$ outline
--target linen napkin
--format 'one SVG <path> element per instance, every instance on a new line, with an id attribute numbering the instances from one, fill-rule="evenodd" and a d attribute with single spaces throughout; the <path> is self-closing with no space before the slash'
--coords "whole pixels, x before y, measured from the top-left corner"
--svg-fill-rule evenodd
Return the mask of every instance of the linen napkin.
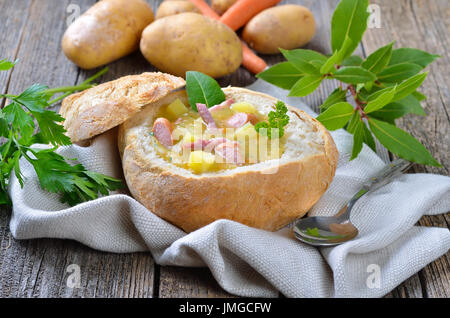
<path id="1" fill-rule="evenodd" d="M 16 239 L 49 238 L 73 239 L 98 250 L 120 253 L 149 251 L 158 264 L 196 267 L 207 266 L 220 285 L 230 293 L 242 296 L 263 297 L 277 297 L 280 292 L 288 297 L 381 297 L 429 263 L 447 252 L 450 247 L 450 231 L 445 228 L 413 226 L 422 216 L 446 213 L 450 210 L 450 177 L 427 174 L 402 175 L 391 183 L 361 198 L 353 209 L 351 220 L 359 230 L 359 235 L 353 240 L 336 247 L 318 249 L 295 240 L 289 227 L 274 233 L 260 230 L 227 220 L 219 220 L 192 233 L 188 234 L 158 217 L 127 194 L 117 193 L 72 207 L 60 203 L 58 196 L 42 190 L 31 166 L 25 161 L 20 162 L 26 180 L 23 190 L 14 175 L 9 189 L 14 208 L 9 228 Z M 310 215 L 334 215 L 359 189 L 362 184 L 381 169 L 386 164 L 366 145 L 357 159 L 349 162 L 352 145 L 352 136 L 342 130 L 332 133 L 341 156 L 335 177 L 327 192 L 311 210 Z M 120 160 L 118 156 L 114 129 L 95 138 L 89 147 L 73 146 L 60 148 L 60 153 L 69 158 L 76 158 L 89 169 L 117 177 L 122 177 Z M 258 80 L 250 89 L 270 94 L 313 115 L 312 111 L 297 98 L 286 98 L 287 92 Z"/>

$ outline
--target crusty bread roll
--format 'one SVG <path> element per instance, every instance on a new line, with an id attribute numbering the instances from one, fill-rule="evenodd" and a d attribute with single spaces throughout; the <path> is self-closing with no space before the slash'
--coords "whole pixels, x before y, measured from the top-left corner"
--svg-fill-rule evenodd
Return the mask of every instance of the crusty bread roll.
<path id="1" fill-rule="evenodd" d="M 184 79 L 169 74 L 153 72 L 155 73 L 143 73 L 139 75 L 133 75 L 122 77 L 116 80 L 104 83 L 86 90 L 69 96 L 64 99 L 59 113 L 65 118 L 64 127 L 67 131 L 67 134 L 73 143 L 85 140 L 102 133 L 112 128 L 117 126 L 140 111 L 142 107 L 156 101 L 165 96 L 171 91 L 185 85 Z"/>
<path id="2" fill-rule="evenodd" d="M 230 219 L 254 227 L 271 231 L 277 230 L 305 214 L 325 192 L 332 180 L 337 166 L 338 152 L 330 135 L 320 123 L 302 111 L 288 106 L 289 123 L 285 128 L 286 140 L 284 152 L 279 160 L 271 160 L 251 165 L 239 166 L 233 169 L 197 174 L 172 164 L 160 157 L 152 145 L 150 133 L 160 107 L 168 104 L 178 98 L 188 104 L 186 95 L 184 91 L 170 94 L 145 107 L 136 115 L 124 122 L 119 129 L 119 149 L 122 159 L 125 178 L 132 195 L 151 211 L 164 219 L 188 232 L 195 230 L 219 219 Z M 267 115 L 278 100 L 267 95 L 240 88 L 229 87 L 223 89 L 227 98 L 232 98 L 237 102 L 246 101 L 257 107 L 258 111 Z"/>

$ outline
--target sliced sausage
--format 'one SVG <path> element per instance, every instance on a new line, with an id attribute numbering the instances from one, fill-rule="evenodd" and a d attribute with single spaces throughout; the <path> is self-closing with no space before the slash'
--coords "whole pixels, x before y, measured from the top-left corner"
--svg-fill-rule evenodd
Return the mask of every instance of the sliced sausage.
<path id="1" fill-rule="evenodd" d="M 184 149 L 197 150 L 204 150 L 210 152 L 212 152 L 216 146 L 227 141 L 229 141 L 228 139 L 221 137 L 217 137 L 219 138 L 214 138 L 209 140 L 199 139 L 193 142 L 182 145 Z"/>
<path id="2" fill-rule="evenodd" d="M 239 165 L 243 163 L 244 162 L 240 152 L 239 145 L 237 142 L 232 142 L 229 141 L 222 143 L 215 147 L 215 153 L 221 157 L 226 161 L 223 162 Z"/>
<path id="3" fill-rule="evenodd" d="M 152 131 L 157 140 L 165 147 L 169 147 L 173 145 L 172 131 L 173 129 L 172 125 L 168 119 L 164 118 L 157 118 L 154 123 L 153 126 Z"/>
<path id="4" fill-rule="evenodd" d="M 184 144 L 183 147 L 184 149 L 197 150 L 203 150 L 208 145 L 210 141 L 208 140 L 200 139 L 196 140 L 196 141 Z"/>
<path id="5" fill-rule="evenodd" d="M 233 99 L 229 99 L 219 104 L 214 106 L 209 109 L 210 112 L 213 112 L 219 110 L 225 109 L 230 107 L 234 102 L 234 100 Z"/>
<path id="6" fill-rule="evenodd" d="M 208 143 L 205 148 L 206 151 L 211 152 L 219 145 L 228 141 L 232 142 L 231 141 L 225 138 L 221 137 L 216 137 L 218 138 L 214 138 L 208 141 Z"/>
<path id="7" fill-rule="evenodd" d="M 207 124 L 208 128 L 217 128 L 217 126 L 209 110 L 205 104 L 197 103 L 197 108 L 198 112 L 205 123 Z"/>
<path id="8" fill-rule="evenodd" d="M 245 125 L 250 119 L 249 114 L 245 113 L 237 113 L 227 120 L 227 127 L 238 128 L 239 128 Z"/>

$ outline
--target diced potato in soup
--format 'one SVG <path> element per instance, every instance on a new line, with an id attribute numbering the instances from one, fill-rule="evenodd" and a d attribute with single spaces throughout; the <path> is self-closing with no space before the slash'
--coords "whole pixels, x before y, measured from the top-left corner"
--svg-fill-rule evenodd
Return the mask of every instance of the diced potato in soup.
<path id="1" fill-rule="evenodd" d="M 242 165 L 248 165 L 272 159 L 280 158 L 283 152 L 283 146 L 284 138 L 272 140 L 263 135 L 258 134 L 253 123 L 267 120 L 266 116 L 260 113 L 255 106 L 247 102 L 235 102 L 228 100 L 222 104 L 214 106 L 208 109 L 202 106 L 202 112 L 197 112 L 189 108 L 181 100 L 177 99 L 168 105 L 161 107 L 157 114 L 155 123 L 160 122 L 170 121 L 170 125 L 162 125 L 168 127 L 166 132 L 160 133 L 164 140 L 158 140 L 158 136 L 154 133 L 153 144 L 158 154 L 167 161 L 182 168 L 188 169 L 197 174 L 235 168 Z M 172 129 L 172 136 L 173 146 L 164 146 L 165 141 L 169 128 Z M 212 126 L 210 120 L 215 121 Z"/>

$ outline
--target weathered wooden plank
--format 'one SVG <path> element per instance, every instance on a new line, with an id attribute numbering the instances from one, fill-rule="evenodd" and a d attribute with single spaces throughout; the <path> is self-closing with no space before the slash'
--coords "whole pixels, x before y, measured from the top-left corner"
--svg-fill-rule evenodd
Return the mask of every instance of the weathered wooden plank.
<path id="1" fill-rule="evenodd" d="M 420 278 L 418 274 L 415 274 L 405 281 L 392 291 L 384 297 L 389 298 L 422 298 L 424 297 L 422 289 L 422 284 Z"/>
<path id="2" fill-rule="evenodd" d="M 151 297 L 153 293 L 153 260 L 149 253 L 122 254 L 104 253 L 93 250 L 75 242 L 65 240 L 43 239 L 23 241 L 17 241 L 11 238 L 8 227 L 10 211 L 3 209 L 0 214 L 0 296 L 7 297 Z M 78 77 L 78 68 L 67 60 L 61 50 L 60 43 L 62 35 L 66 28 L 66 8 L 70 1 L 39 0 L 32 5 L 26 26 L 23 32 L 23 41 L 17 55 L 21 61 L 15 68 L 12 74 L 8 92 L 19 92 L 33 83 L 38 82 L 52 86 L 75 84 Z M 72 288 L 66 283 L 71 273 L 66 271 L 71 263 L 80 266 L 80 288 Z M 76 1 L 83 12 L 96 0 Z M 11 6 L 11 2 L 5 0 L 2 5 L 6 2 Z"/>
<path id="3" fill-rule="evenodd" d="M 1 23 L 0 30 L 0 59 L 16 60 L 18 51 L 22 38 L 23 32 L 30 10 L 31 4 L 31 0 L 18 0 L 12 6 L 10 1 L 0 1 L 0 19 Z M 4 93 L 7 89 L 7 85 L 12 71 L 0 72 L 0 92 Z"/>
<path id="4" fill-rule="evenodd" d="M 405 0 L 392 2 L 378 1 L 371 2 L 380 5 L 382 29 L 372 29 L 367 32 L 363 43 L 369 53 L 395 39 L 395 47 L 412 47 L 417 48 L 441 55 L 440 59 L 431 65 L 429 75 L 423 86 L 422 90 L 429 98 L 424 104 L 428 117 L 412 116 L 407 116 L 398 121 L 398 126 L 406 130 L 427 146 L 430 151 L 442 164 L 443 168 L 418 166 L 413 169 L 417 172 L 427 172 L 448 175 L 449 171 L 450 145 L 450 130 L 448 110 L 448 85 L 450 77 L 448 73 L 449 54 L 447 50 L 448 44 L 448 30 L 450 26 L 450 19 L 448 15 L 448 1 L 444 0 L 424 1 L 410 1 Z M 450 288 L 449 283 L 450 271 L 449 256 L 446 255 L 437 260 L 409 279 L 392 293 L 397 296 L 408 297 L 420 295 L 426 297 L 448 297 Z M 419 225 L 448 227 L 448 216 L 425 216 L 419 221 Z M 422 292 L 418 287 L 419 280 L 422 286 Z"/>
<path id="5" fill-rule="evenodd" d="M 229 294 L 222 289 L 215 280 L 210 271 L 203 268 L 193 268 L 171 267 L 161 267 L 159 291 L 159 297 L 164 298 L 190 298 L 233 297 L 235 296 Z"/>
<path id="6" fill-rule="evenodd" d="M 450 253 L 447 253 L 432 263 L 426 266 L 419 274 L 424 292 L 426 297 L 435 298 L 450 298 Z M 425 226 L 445 227 L 450 228 L 450 214 L 437 216 L 427 216 L 422 218 L 419 222 L 420 225 Z"/>
<path id="7" fill-rule="evenodd" d="M 69 0 L 56 2 L 51 0 L 33 1 L 30 8 L 30 13 L 24 30 L 20 47 L 17 57 L 20 61 L 13 70 L 10 81 L 8 91 L 10 93 L 16 93 L 22 91 L 29 86 L 35 83 L 39 83 L 54 87 L 70 83 L 74 83 L 78 73 L 77 67 L 68 62 L 61 49 L 61 39 L 66 27 L 66 19 L 68 15 L 66 11 L 67 6 L 71 3 Z M 83 9 L 95 2 L 94 0 L 83 0 L 76 3 Z M 13 6 L 12 2 L 6 1 L 11 6 Z"/>

